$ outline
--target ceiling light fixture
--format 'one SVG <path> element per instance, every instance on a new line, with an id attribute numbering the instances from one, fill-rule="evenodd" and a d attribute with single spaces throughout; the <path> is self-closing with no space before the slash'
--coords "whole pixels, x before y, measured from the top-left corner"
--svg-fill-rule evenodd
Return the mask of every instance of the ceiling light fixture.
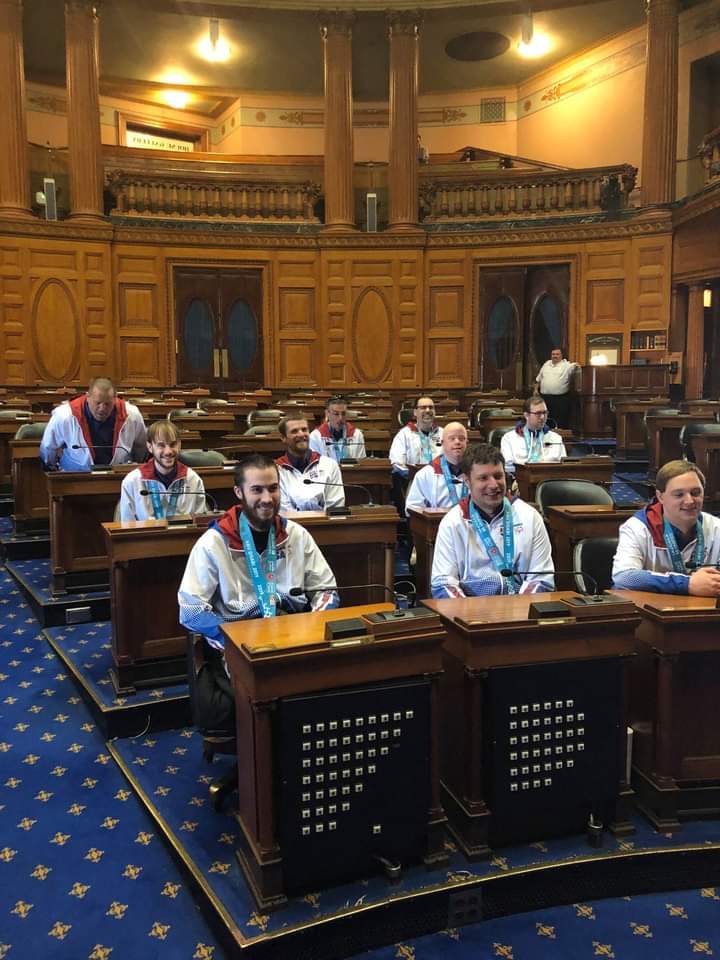
<path id="1" fill-rule="evenodd" d="M 712 303 L 713 293 L 712 288 L 706 287 L 703 292 L 703 304 L 706 309 L 712 307 Z"/>
<path id="2" fill-rule="evenodd" d="M 544 55 L 550 50 L 551 46 L 550 38 L 544 33 L 535 29 L 534 20 L 532 11 L 528 8 L 522 17 L 521 28 L 521 37 L 517 47 L 519 55 L 524 58 L 537 58 Z"/>
<path id="3" fill-rule="evenodd" d="M 219 19 L 210 18 L 209 23 L 208 34 L 199 41 L 198 48 L 201 56 L 205 59 L 211 62 L 223 62 L 229 59 L 230 55 L 230 47 L 227 41 L 221 37 Z"/>
<path id="4" fill-rule="evenodd" d="M 186 92 L 178 90 L 167 90 L 163 92 L 162 97 L 167 105 L 174 109 L 184 109 L 188 104 L 190 97 Z"/>

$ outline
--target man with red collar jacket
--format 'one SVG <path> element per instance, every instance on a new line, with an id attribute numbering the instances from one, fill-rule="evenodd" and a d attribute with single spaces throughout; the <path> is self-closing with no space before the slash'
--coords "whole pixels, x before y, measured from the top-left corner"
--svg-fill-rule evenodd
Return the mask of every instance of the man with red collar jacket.
<path id="1" fill-rule="evenodd" d="M 443 429 L 435 423 L 435 407 L 432 397 L 423 396 L 418 398 L 413 411 L 415 422 L 411 421 L 396 434 L 392 442 L 389 453 L 393 473 L 406 478 L 409 474 L 408 465 L 429 464 L 441 451 Z"/>
<path id="2" fill-rule="evenodd" d="M 701 596 L 720 596 L 720 519 L 703 512 L 705 477 L 696 465 L 685 460 L 674 460 L 664 465 L 656 474 L 656 499 L 620 526 L 618 544 L 612 567 L 613 586 L 619 589 Z"/>
<path id="3" fill-rule="evenodd" d="M 293 415 L 281 418 L 278 428 L 287 453 L 275 461 L 279 468 L 280 488 L 280 508 L 281 512 L 296 511 L 321 511 L 327 507 L 344 506 L 345 499 L 342 475 L 338 463 L 329 457 L 319 455 L 309 450 L 309 432 L 307 419 Z"/>
<path id="4" fill-rule="evenodd" d="M 439 525 L 434 550 L 431 581 L 432 596 L 439 599 L 471 596 L 550 591 L 554 589 L 554 570 L 548 534 L 539 513 L 521 499 L 508 497 L 504 461 L 501 452 L 487 443 L 469 447 L 462 465 L 471 493 L 446 514 Z"/>
<path id="5" fill-rule="evenodd" d="M 242 460 L 236 467 L 234 492 L 239 502 L 209 527 L 192 548 L 178 594 L 180 623 L 189 630 L 202 634 L 207 642 L 206 666 L 197 677 L 195 711 L 197 725 L 207 728 L 234 731 L 234 700 L 224 658 L 224 636 L 220 626 L 228 622 L 338 607 L 339 603 L 334 576 L 313 538 L 303 527 L 279 515 L 280 491 L 277 465 L 268 457 L 256 454 Z"/>
<path id="6" fill-rule="evenodd" d="M 358 460 L 366 458 L 366 452 L 363 432 L 346 419 L 347 409 L 347 402 L 343 396 L 330 397 L 326 404 L 326 421 L 310 433 L 309 446 L 311 451 L 330 457 L 339 463 L 346 459 L 350 458 Z"/>
<path id="7" fill-rule="evenodd" d="M 562 438 L 559 434 L 549 429 L 546 422 L 548 410 L 545 400 L 539 396 L 532 396 L 524 402 L 523 416 L 514 429 L 505 433 L 501 440 L 501 451 L 505 459 L 506 470 L 514 475 L 516 463 L 558 461 L 567 456 Z"/>
<path id="8" fill-rule="evenodd" d="M 468 493 L 462 472 L 461 463 L 467 447 L 467 430 L 460 422 L 450 422 L 443 428 L 442 453 L 415 474 L 406 498 L 406 509 L 450 508 L 456 505 Z"/>
<path id="9" fill-rule="evenodd" d="M 48 469 L 68 471 L 89 471 L 93 465 L 118 464 L 129 462 L 142 462 L 146 455 L 146 432 L 143 418 L 138 408 L 129 402 L 116 397 L 112 381 L 99 376 L 91 381 L 86 395 L 65 402 L 55 407 L 43 435 L 40 446 L 40 457 Z"/>
<path id="10" fill-rule="evenodd" d="M 160 420 L 151 424 L 147 432 L 147 448 L 151 455 L 151 459 L 126 475 L 121 485 L 120 518 L 122 522 L 135 520 L 160 519 L 179 514 L 198 514 L 206 512 L 206 499 L 203 481 L 197 473 L 178 459 L 181 443 L 177 429 L 171 421 Z"/>

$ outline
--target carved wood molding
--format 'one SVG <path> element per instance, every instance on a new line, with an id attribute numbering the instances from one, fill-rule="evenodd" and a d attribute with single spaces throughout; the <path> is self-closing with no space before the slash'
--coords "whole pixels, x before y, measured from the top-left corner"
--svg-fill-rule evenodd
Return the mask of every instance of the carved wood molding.
<path id="1" fill-rule="evenodd" d="M 672 223 L 669 217 L 667 219 L 648 221 L 632 221 L 620 224 L 597 223 L 579 226 L 565 225 L 542 230 L 532 228 L 511 230 L 501 229 L 484 232 L 460 232 L 452 234 L 430 234 L 427 239 L 427 246 L 432 248 L 453 247 L 497 246 L 512 244 L 572 242 L 597 240 L 672 233 Z"/>
<path id="2" fill-rule="evenodd" d="M 0 234 L 10 234 L 16 236 L 29 236 L 42 237 L 46 239 L 75 240 L 112 241 L 114 237 L 114 228 L 110 222 L 86 223 L 79 223 L 71 219 L 60 221 L 48 221 L 38 218 L 29 219 L 21 221 L 0 218 Z"/>
<path id="3" fill-rule="evenodd" d="M 700 194 L 673 211 L 672 222 L 674 226 L 678 226 L 710 212 L 720 209 L 720 180 Z"/>

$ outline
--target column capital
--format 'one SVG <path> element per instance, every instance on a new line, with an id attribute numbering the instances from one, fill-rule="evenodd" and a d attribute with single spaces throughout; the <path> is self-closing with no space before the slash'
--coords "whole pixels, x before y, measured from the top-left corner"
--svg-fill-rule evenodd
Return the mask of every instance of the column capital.
<path id="1" fill-rule="evenodd" d="M 679 0 L 645 0 L 646 16 L 661 16 L 664 14 L 671 16 L 677 15 L 679 11 Z"/>
<path id="2" fill-rule="evenodd" d="M 423 14 L 421 10 L 416 9 L 414 10 L 391 10 L 386 12 L 385 18 L 388 29 L 388 35 L 391 37 L 401 35 L 405 35 L 415 37 L 419 35 L 421 26 L 423 22 Z"/>
<path id="3" fill-rule="evenodd" d="M 14 8 L 18 10 L 22 10 L 23 6 L 23 0 L 0 0 L 0 7 L 5 7 Z"/>
<path id="4" fill-rule="evenodd" d="M 352 28 L 356 20 L 356 15 L 354 11 L 330 10 L 318 13 L 318 19 L 321 35 L 324 40 L 330 35 L 349 37 L 352 35 Z"/>

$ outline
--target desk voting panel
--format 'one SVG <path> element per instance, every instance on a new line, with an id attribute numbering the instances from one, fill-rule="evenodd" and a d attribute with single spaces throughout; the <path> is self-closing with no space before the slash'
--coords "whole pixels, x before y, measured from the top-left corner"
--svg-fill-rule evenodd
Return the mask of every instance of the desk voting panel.
<path id="1" fill-rule="evenodd" d="M 205 528 L 191 523 L 168 525 L 166 519 L 125 523 L 103 523 L 105 560 L 110 567 L 112 626 L 112 658 L 111 677 L 117 692 L 127 692 L 138 686 L 152 686 L 186 679 L 186 635 L 178 620 L 177 594 L 190 550 Z M 334 573 L 339 586 L 376 583 L 392 589 L 392 561 L 396 536 L 397 514 L 393 507 L 354 508 L 350 517 L 328 517 L 321 513 L 287 514 L 311 533 Z M 343 604 L 384 600 L 388 591 L 378 587 L 340 593 Z"/>
<path id="2" fill-rule="evenodd" d="M 287 896 L 370 875 L 384 868 L 393 873 L 416 861 L 438 864 L 446 860 L 443 831 L 445 818 L 439 803 L 436 694 L 444 632 L 437 616 L 395 619 L 389 603 L 226 624 L 226 656 L 234 688 L 237 714 L 239 863 L 261 909 L 283 905 Z M 355 620 L 354 636 L 334 642 L 324 639 L 328 621 Z M 374 624 L 367 616 L 379 613 L 390 617 Z"/>
<path id="3" fill-rule="evenodd" d="M 720 816 L 720 723 L 718 719 L 718 702 L 720 698 L 720 612 L 714 598 L 646 593 L 631 591 L 612 591 L 618 596 L 637 604 L 641 620 L 637 636 L 637 657 L 632 666 L 631 677 L 630 715 L 633 732 L 633 783 L 640 807 L 659 831 L 672 832 L 679 829 L 682 820 Z"/>
<path id="4" fill-rule="evenodd" d="M 425 601 L 425 605 L 439 614 L 447 631 L 441 682 L 441 743 L 454 745 L 442 753 L 441 787 L 443 803 L 452 830 L 463 852 L 471 858 L 487 855 L 491 846 L 539 840 L 585 831 L 590 817 L 617 833 L 633 832 L 626 807 L 631 792 L 626 782 L 626 659 L 632 655 L 638 617 L 631 607 L 599 606 L 581 619 L 528 620 L 530 603 L 576 596 L 560 593 Z"/>

